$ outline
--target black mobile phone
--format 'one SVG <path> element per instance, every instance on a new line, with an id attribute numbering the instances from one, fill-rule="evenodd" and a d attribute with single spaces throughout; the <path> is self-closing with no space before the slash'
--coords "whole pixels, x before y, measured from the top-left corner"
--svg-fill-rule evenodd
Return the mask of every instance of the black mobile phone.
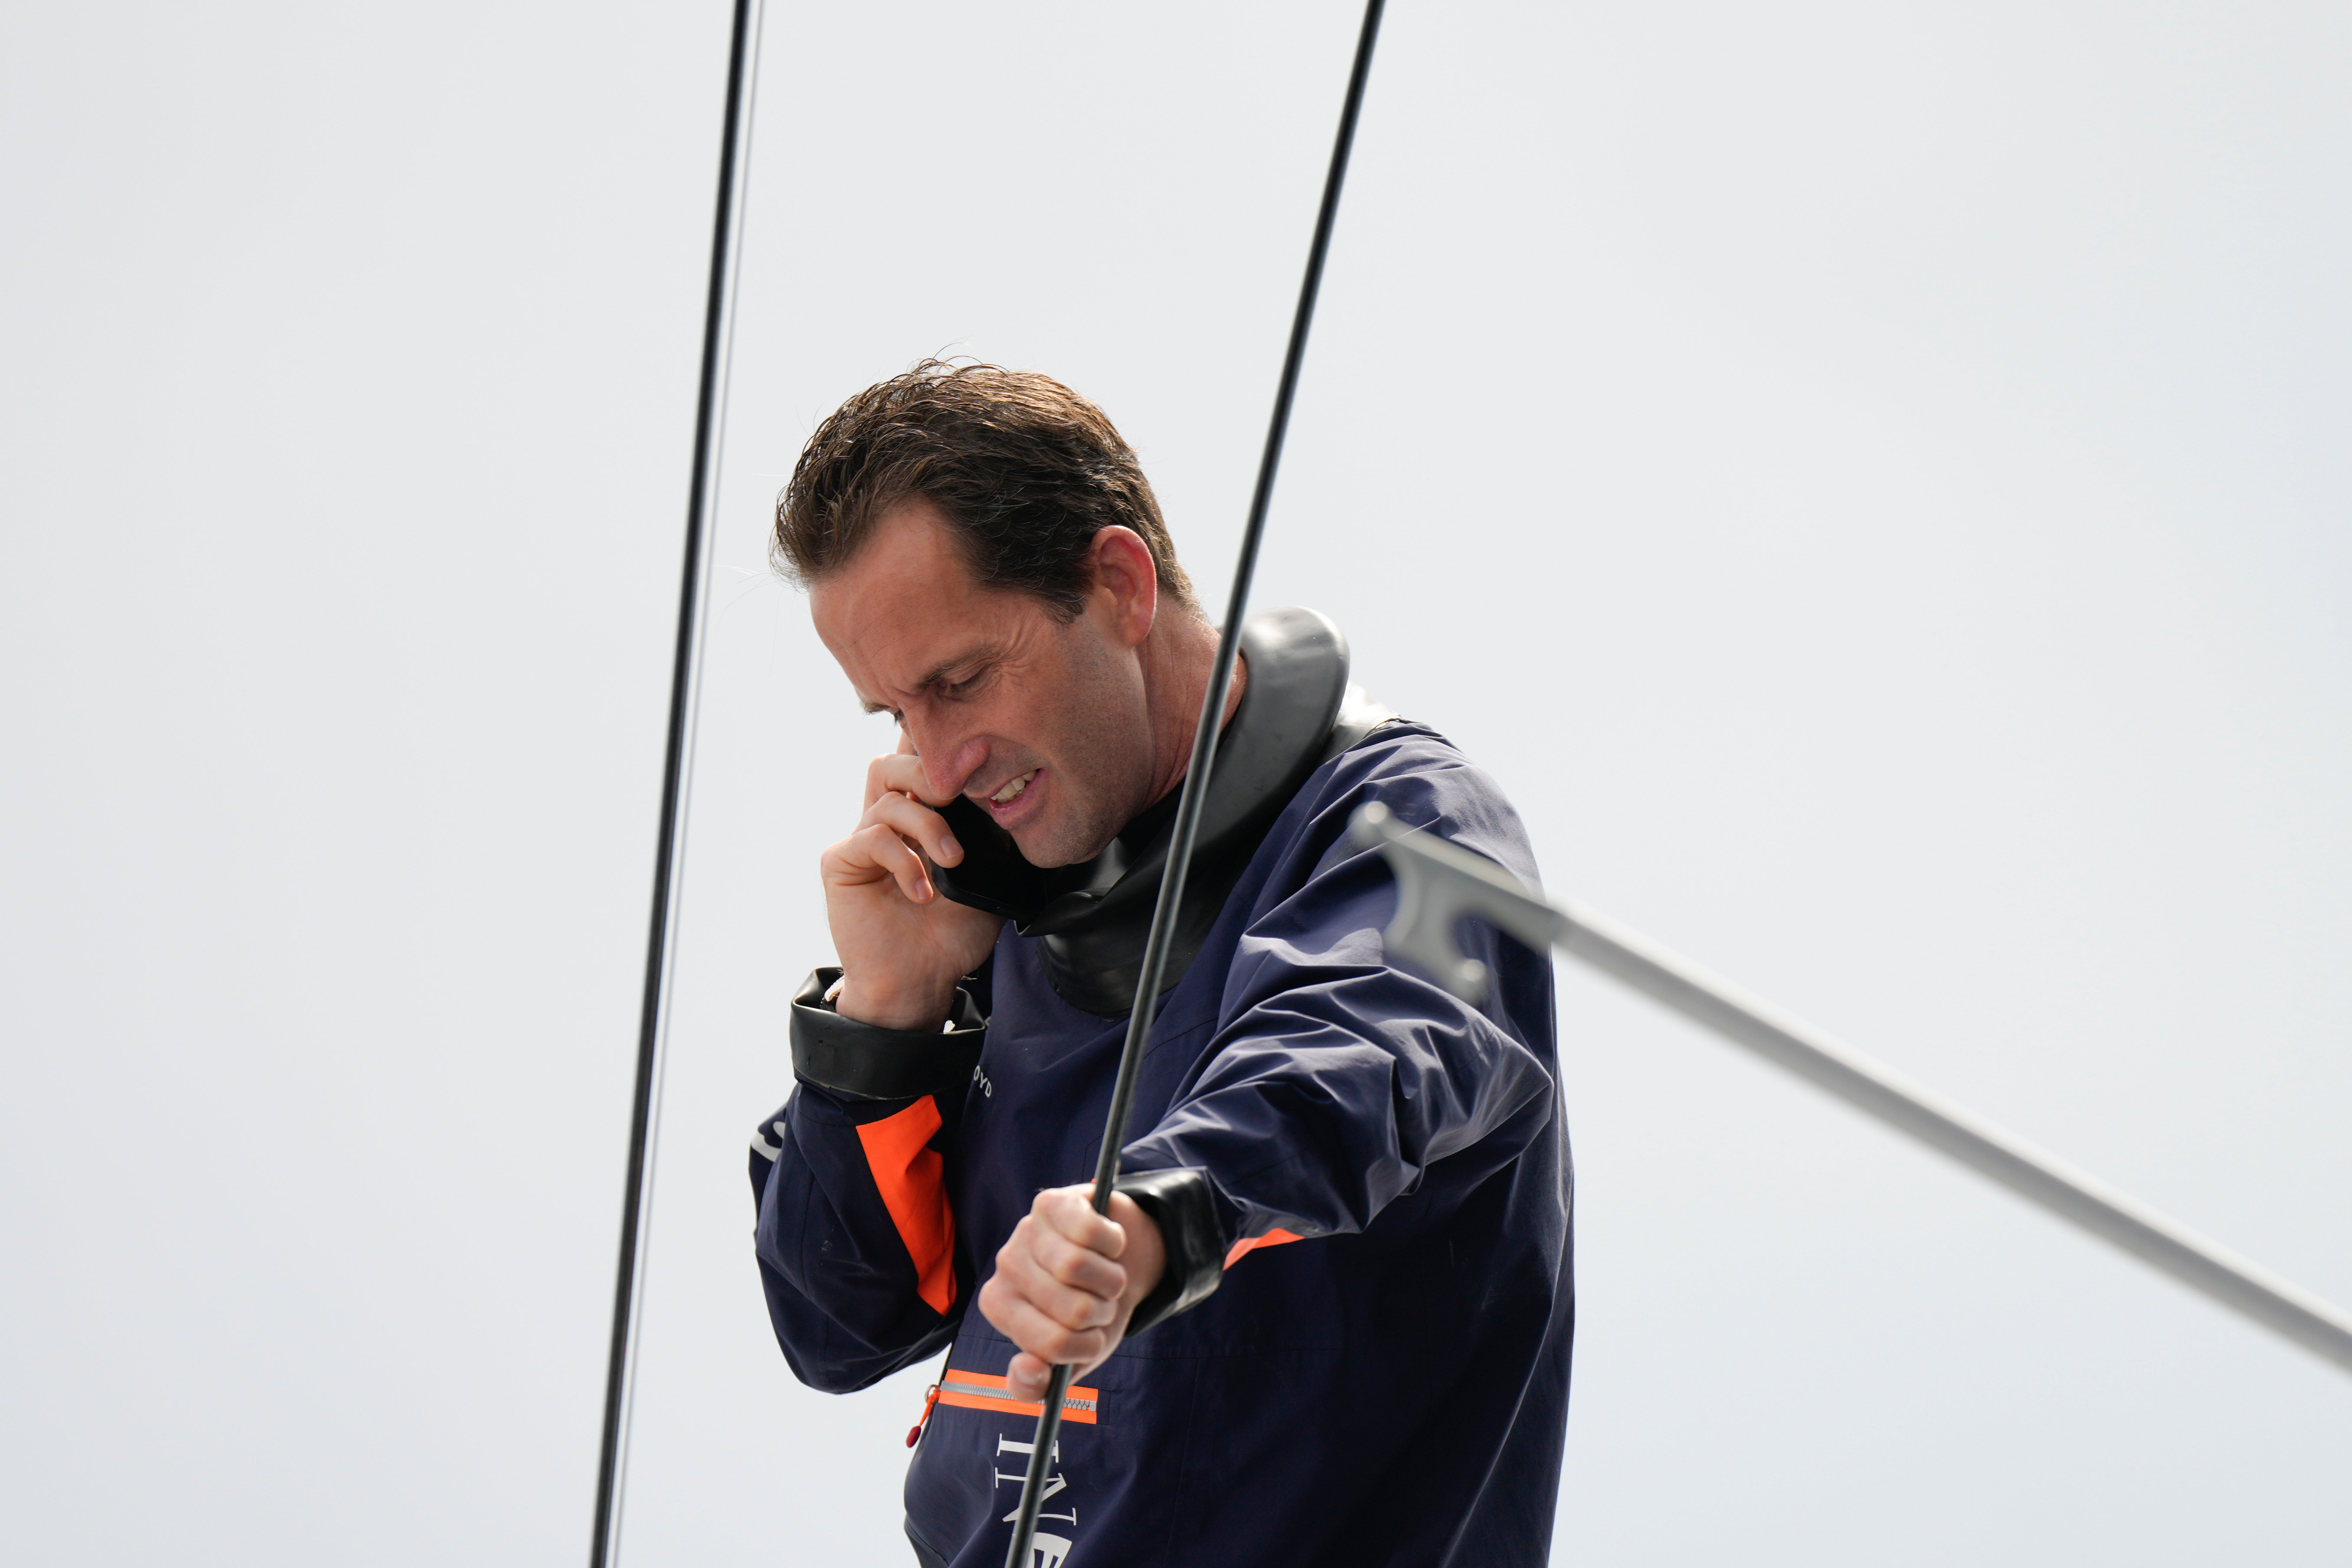
<path id="1" fill-rule="evenodd" d="M 940 892 L 951 900 L 1020 922 L 1066 891 L 1071 879 L 1066 869 L 1043 870 L 1025 860 L 1013 838 L 969 797 L 961 795 L 940 810 L 964 852 L 963 861 L 954 868 L 933 866 L 934 880 Z"/>

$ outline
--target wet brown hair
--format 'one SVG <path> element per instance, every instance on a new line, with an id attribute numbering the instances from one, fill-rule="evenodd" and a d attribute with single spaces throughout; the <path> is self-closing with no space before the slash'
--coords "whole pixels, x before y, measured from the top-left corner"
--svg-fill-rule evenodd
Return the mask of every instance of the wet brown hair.
<path id="1" fill-rule="evenodd" d="M 803 585 L 841 567 L 857 552 L 882 515 L 910 499 L 928 499 L 953 526 L 968 566 L 981 584 L 1034 594 L 1065 624 L 1079 615 L 1092 580 L 1088 559 L 1095 535 L 1103 526 L 1124 525 L 1141 538 L 1154 559 L 1160 591 L 1196 616 L 1198 605 L 1136 455 L 1097 405 L 1048 376 L 986 364 L 928 360 L 852 397 L 822 424 L 807 443 L 777 504 L 772 558 L 778 569 Z"/>

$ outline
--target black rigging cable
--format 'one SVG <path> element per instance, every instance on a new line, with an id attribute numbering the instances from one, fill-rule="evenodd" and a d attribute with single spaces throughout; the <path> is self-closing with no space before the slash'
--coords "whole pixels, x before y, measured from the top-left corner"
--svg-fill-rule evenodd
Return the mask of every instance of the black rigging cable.
<path id="1" fill-rule="evenodd" d="M 656 861 L 597 1486 L 590 1568 L 606 1568 L 616 1560 L 637 1325 L 635 1309 L 644 1273 L 646 1221 L 652 1177 L 652 1140 L 672 971 L 687 784 L 690 763 L 730 353 L 744 176 L 748 164 L 761 0 L 735 0 L 709 273 Z"/>
<path id="2" fill-rule="evenodd" d="M 1107 1212 L 1118 1171 L 1144 1042 L 1155 1020 L 1162 973 L 1197 832 L 1206 782 L 1213 764 L 1244 614 L 1381 16 L 1384 0 L 1368 0 L 1223 626 L 1181 790 L 1167 864 L 1158 896 L 1094 1177 L 1092 1205 L 1097 1213 Z M 1042 1500 L 1073 1369 L 1066 1364 L 1052 1368 L 1006 1560 L 1007 1568 L 1028 1568 Z"/>
<path id="3" fill-rule="evenodd" d="M 616 1561 L 654 1137 L 674 950 L 680 852 L 691 754 L 747 163 L 761 0 L 735 0 L 659 826 L 590 1568 L 608 1568 Z M 1106 1212 L 1119 1164 L 1142 1047 L 1155 1019 L 1173 918 L 1179 909 L 1222 724 L 1237 646 L 1377 37 L 1384 0 L 1368 0 L 1211 678 L 1181 793 L 1165 875 L 1160 886 L 1097 1161 L 1092 1203 Z M 1028 1568 L 1072 1368 L 1054 1366 L 1036 1429 L 1006 1568 Z M 2322 1343 L 2256 1310 L 2253 1315 L 2340 1361 L 2343 1315 L 2314 1300 L 2322 1325 L 2337 1337 Z M 2227 1292 L 2192 1276 L 2194 1271 L 2172 1270 L 2248 1310 Z M 2284 1287 L 2285 1294 L 2305 1301 L 2305 1293 Z"/>

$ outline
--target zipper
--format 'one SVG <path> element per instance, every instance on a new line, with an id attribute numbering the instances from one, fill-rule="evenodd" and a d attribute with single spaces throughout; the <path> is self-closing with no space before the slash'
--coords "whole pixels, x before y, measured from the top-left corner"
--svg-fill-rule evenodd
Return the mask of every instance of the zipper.
<path id="1" fill-rule="evenodd" d="M 917 1447 L 940 1394 L 940 1385 L 936 1383 L 929 1386 L 921 1414 L 914 1426 L 909 1430 L 906 1441 L 906 1447 L 911 1449 Z"/>

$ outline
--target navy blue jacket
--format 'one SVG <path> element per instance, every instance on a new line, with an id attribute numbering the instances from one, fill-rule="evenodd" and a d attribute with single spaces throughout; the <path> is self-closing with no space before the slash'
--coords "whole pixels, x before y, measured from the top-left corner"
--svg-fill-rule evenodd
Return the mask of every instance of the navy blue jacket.
<path id="1" fill-rule="evenodd" d="M 1494 995 L 1476 1009 L 1385 958 L 1381 934 L 1396 901 L 1385 864 L 1345 834 L 1354 806 L 1369 799 L 1536 880 L 1523 826 L 1494 783 L 1430 729 L 1388 723 L 1311 773 L 1260 843 L 1199 955 L 1166 999 L 1147 1047 L 1123 1169 L 1203 1173 L 1226 1272 L 1205 1302 L 1133 1334 L 1071 1394 L 1039 1539 L 1038 1567 L 1538 1564 L 1547 1561 L 1564 1435 L 1573 1319 L 1570 1159 L 1557 1088 L 1551 962 L 1479 923 L 1465 931 L 1465 952 L 1490 966 Z M 1125 1026 L 1074 1009 L 1048 987 L 1034 944 L 1007 927 L 973 989 L 988 1021 L 978 1068 L 963 1094 L 854 1100 L 805 1080 L 755 1139 L 756 1247 L 775 1331 L 794 1373 L 815 1388 L 850 1392 L 946 1349 L 940 1391 L 906 1481 L 907 1531 L 925 1563 L 996 1568 L 1004 1558 L 1038 1407 L 1003 1397 L 1012 1345 L 971 1308 L 977 1285 L 1038 1190 L 1089 1177 Z"/>

